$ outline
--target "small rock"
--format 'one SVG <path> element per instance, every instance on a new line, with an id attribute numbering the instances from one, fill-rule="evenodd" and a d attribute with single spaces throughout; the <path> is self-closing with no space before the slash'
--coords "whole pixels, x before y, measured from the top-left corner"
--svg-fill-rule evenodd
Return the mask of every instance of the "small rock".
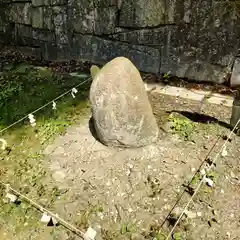
<path id="1" fill-rule="evenodd" d="M 200 217 L 202 216 L 202 213 L 201 212 L 197 212 L 197 216 Z"/>
<path id="2" fill-rule="evenodd" d="M 229 154 L 228 153 L 226 149 L 226 146 L 225 146 L 222 151 L 222 154 L 220 154 L 224 157 L 225 157 Z"/>
<path id="3" fill-rule="evenodd" d="M 200 173 L 203 177 L 206 173 L 205 169 L 201 169 Z"/>
<path id="4" fill-rule="evenodd" d="M 131 170 L 133 167 L 133 165 L 132 164 L 128 164 L 128 166 Z"/>
<path id="5" fill-rule="evenodd" d="M 186 209 L 185 214 L 186 214 L 188 218 L 193 219 L 197 217 L 197 213 L 191 211 L 187 211 Z"/>
<path id="6" fill-rule="evenodd" d="M 96 236 L 97 233 L 93 228 L 89 227 L 83 237 L 84 239 L 85 240 L 94 240 Z"/>
<path id="7" fill-rule="evenodd" d="M 58 220 L 57 219 L 55 219 L 59 217 L 57 213 L 56 215 L 56 218 L 52 217 L 52 221 L 53 225 L 57 225 L 58 224 Z"/>
<path id="8" fill-rule="evenodd" d="M 7 193 L 6 196 L 7 199 L 8 197 L 9 201 L 13 203 L 17 201 L 18 197 L 17 196 L 13 194 Z"/>
<path id="9" fill-rule="evenodd" d="M 129 213 L 132 213 L 133 211 L 132 207 L 131 209 L 130 207 L 128 210 Z"/>
<path id="10" fill-rule="evenodd" d="M 209 178 L 205 178 L 205 181 L 208 186 L 211 187 L 213 186 L 213 180 Z"/>
<path id="11" fill-rule="evenodd" d="M 51 220 L 51 216 L 50 216 L 45 213 L 43 213 L 43 214 L 40 221 L 44 223 L 49 223 Z"/>
<path id="12" fill-rule="evenodd" d="M 231 171 L 230 174 L 231 177 L 234 178 L 236 177 L 234 173 Z"/>

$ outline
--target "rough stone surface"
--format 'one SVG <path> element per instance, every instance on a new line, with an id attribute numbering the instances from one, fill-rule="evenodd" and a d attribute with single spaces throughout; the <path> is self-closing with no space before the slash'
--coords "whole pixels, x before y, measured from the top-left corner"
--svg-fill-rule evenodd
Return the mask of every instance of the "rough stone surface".
<path id="1" fill-rule="evenodd" d="M 157 140 L 159 130 L 148 99 L 141 76 L 135 66 L 127 58 L 119 57 L 106 64 L 98 73 L 95 77 L 90 90 L 90 101 L 92 105 L 93 122 L 96 133 L 100 141 L 109 146 L 138 147 L 149 145 Z"/>
<path id="2" fill-rule="evenodd" d="M 39 7 L 37 8 L 33 8 L 32 11 L 32 24 L 33 28 L 46 29 L 51 30 L 53 29 L 52 12 L 52 8 L 48 7 Z"/>
<path id="3" fill-rule="evenodd" d="M 30 25 L 31 24 L 32 16 L 32 10 L 31 5 L 30 3 L 26 3 L 22 2 L 24 3 L 19 3 L 11 4 L 9 12 L 9 20 L 16 23 L 26 24 Z"/>
<path id="4" fill-rule="evenodd" d="M 131 0 L 127 1 L 122 1 L 120 16 L 119 26 L 130 27 L 154 27 L 165 23 L 164 19 L 165 9 L 165 1 L 163 0 L 147 0 L 149 1 L 141 0 L 136 1 L 134 0 Z"/>
<path id="5" fill-rule="evenodd" d="M 179 77 L 191 78 L 200 81 L 207 81 L 217 83 L 223 83 L 230 74 L 234 60 L 240 52 L 240 43 L 238 39 L 240 32 L 240 6 L 233 1 L 213 0 L 167 0 L 131 0 L 127 1 L 117 0 L 34 0 L 30 1 L 26 0 L 19 1 L 7 0 L 0 0 L 0 33 L 2 42 L 25 46 L 40 48 L 42 53 L 41 57 L 47 60 L 70 60 L 74 59 L 91 61 L 96 64 L 104 64 L 115 57 L 124 56 L 128 58 L 143 72 L 164 73 L 170 72 Z"/>
<path id="6" fill-rule="evenodd" d="M 129 58 L 137 67 L 139 69 L 143 71 L 158 73 L 160 61 L 160 54 L 158 50 L 154 48 L 146 46 L 142 46 L 124 43 L 118 41 L 104 40 L 100 38 L 95 36 L 91 36 L 87 35 L 78 34 L 73 37 L 73 48 L 78 50 L 73 52 L 74 58 L 88 60 L 98 64 L 103 64 L 107 62 L 112 60 L 113 58 L 123 56 Z M 83 44 L 86 47 L 82 48 Z"/>
<path id="7" fill-rule="evenodd" d="M 235 62 L 234 62 L 232 74 L 230 81 L 231 86 L 236 87 L 236 86 L 240 86 L 240 58 L 236 58 Z"/>

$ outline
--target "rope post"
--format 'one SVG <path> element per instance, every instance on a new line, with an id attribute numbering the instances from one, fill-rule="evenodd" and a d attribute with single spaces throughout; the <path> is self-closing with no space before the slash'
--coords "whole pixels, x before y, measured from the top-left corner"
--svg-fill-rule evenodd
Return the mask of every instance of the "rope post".
<path id="1" fill-rule="evenodd" d="M 239 128 L 239 124 L 237 124 L 240 118 L 240 94 L 237 94 L 234 98 L 233 104 L 232 107 L 232 112 L 230 121 L 230 125 L 233 129 L 234 127 L 234 125 L 237 131 Z"/>

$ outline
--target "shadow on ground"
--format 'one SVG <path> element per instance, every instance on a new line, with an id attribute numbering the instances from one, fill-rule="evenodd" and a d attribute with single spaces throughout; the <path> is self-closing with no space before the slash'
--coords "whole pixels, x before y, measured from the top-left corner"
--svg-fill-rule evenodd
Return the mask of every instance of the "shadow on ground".
<path id="1" fill-rule="evenodd" d="M 205 114 L 201 114 L 196 112 L 183 111 L 179 111 L 175 110 L 176 111 L 172 111 L 169 113 L 178 113 L 189 119 L 194 122 L 203 123 L 203 124 L 216 123 L 221 126 L 228 129 L 232 129 L 230 125 L 227 123 L 220 120 L 216 118 Z"/>

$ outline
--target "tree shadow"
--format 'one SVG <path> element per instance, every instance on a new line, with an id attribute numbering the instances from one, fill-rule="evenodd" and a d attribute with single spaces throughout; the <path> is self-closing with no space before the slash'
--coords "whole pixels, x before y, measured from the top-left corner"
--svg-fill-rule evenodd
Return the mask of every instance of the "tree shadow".
<path id="1" fill-rule="evenodd" d="M 183 111 L 174 110 L 169 113 L 174 113 L 172 112 L 178 113 L 189 119 L 194 122 L 202 123 L 204 124 L 215 123 L 223 127 L 231 130 L 233 128 L 228 123 L 221 121 L 216 118 L 205 114 L 201 114 L 196 112 L 193 112 Z"/>

